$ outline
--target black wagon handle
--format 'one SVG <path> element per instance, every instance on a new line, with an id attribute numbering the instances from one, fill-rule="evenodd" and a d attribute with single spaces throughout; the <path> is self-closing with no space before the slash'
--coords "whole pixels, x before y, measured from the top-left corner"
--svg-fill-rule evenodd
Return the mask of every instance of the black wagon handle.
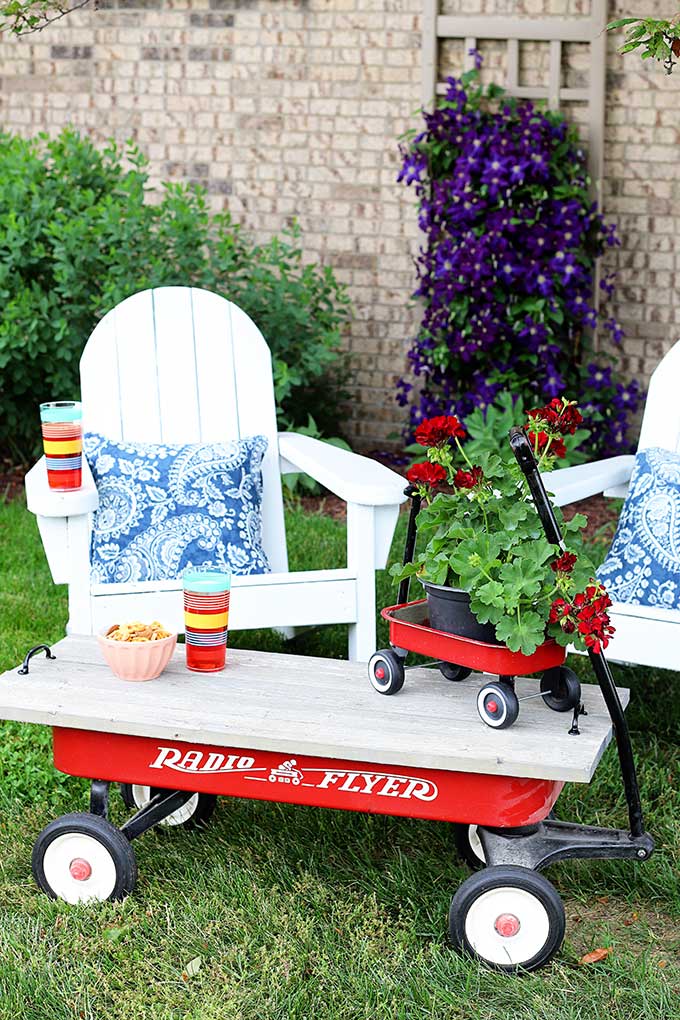
<path id="1" fill-rule="evenodd" d="M 52 652 L 48 644 L 41 644 L 36 646 L 35 646 L 28 651 L 23 661 L 22 665 L 17 671 L 18 674 L 23 675 L 29 674 L 29 663 L 31 658 L 37 653 L 45 650 L 47 659 L 55 659 L 56 657 Z"/>
<path id="2" fill-rule="evenodd" d="M 644 820 L 632 746 L 625 716 L 608 663 L 602 651 L 596 653 L 589 649 L 589 657 L 613 725 L 628 811 L 630 834 L 638 839 L 644 832 Z M 551 504 L 548 497 L 529 440 L 521 427 L 513 427 L 509 433 L 510 444 L 519 465 L 527 480 L 534 503 L 548 541 L 564 549 L 564 541 Z"/>
<path id="3" fill-rule="evenodd" d="M 538 514 L 548 541 L 564 550 L 564 541 L 551 504 L 546 492 L 530 443 L 523 429 L 519 427 L 512 427 L 509 432 L 509 441 L 516 459 L 527 481 Z"/>

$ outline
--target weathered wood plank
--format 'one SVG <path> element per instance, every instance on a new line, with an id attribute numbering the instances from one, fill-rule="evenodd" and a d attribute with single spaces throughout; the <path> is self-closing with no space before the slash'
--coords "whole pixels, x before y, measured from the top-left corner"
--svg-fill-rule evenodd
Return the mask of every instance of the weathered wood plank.
<path id="1" fill-rule="evenodd" d="M 70 636 L 54 646 L 57 660 L 33 659 L 28 677 L 9 671 L 0 678 L 0 718 L 86 729 L 202 743 L 462 771 L 588 782 L 611 736 L 611 726 L 598 688 L 584 686 L 584 702 L 588 712 L 579 737 L 568 736 L 569 718 L 549 711 L 539 697 L 523 702 L 519 721 L 508 731 L 493 731 L 482 723 L 476 712 L 476 697 L 482 678 L 476 675 L 461 683 L 447 682 L 436 669 L 418 668 L 408 672 L 404 688 L 397 697 L 381 697 L 369 686 L 365 665 L 343 661 L 229 649 L 227 667 L 222 673 L 203 675 L 187 672 L 181 645 L 162 678 L 142 685 L 118 681 L 103 662 L 94 638 Z M 537 693 L 536 678 L 517 681 L 519 697 Z M 620 692 L 627 704 L 627 691 Z"/>

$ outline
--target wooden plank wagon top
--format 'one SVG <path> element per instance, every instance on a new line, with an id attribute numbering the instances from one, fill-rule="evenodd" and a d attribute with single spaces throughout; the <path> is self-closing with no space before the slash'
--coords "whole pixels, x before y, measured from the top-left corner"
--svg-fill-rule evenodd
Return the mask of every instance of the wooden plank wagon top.
<path id="1" fill-rule="evenodd" d="M 184 646 L 179 646 L 162 677 L 144 684 L 118 680 L 103 661 L 95 637 L 68 636 L 53 647 L 56 660 L 47 660 L 41 652 L 31 660 L 29 674 L 21 677 L 14 668 L 0 676 L 0 718 L 56 726 L 235 747 L 342 758 L 385 764 L 580 782 L 589 782 L 613 731 L 598 687 L 583 686 L 583 699 L 588 715 L 581 720 L 581 736 L 568 736 L 571 715 L 551 712 L 538 696 L 522 703 L 518 721 L 508 730 L 491 730 L 477 715 L 476 696 L 483 678 L 478 674 L 458 683 L 445 680 L 436 669 L 409 669 L 402 692 L 387 698 L 370 688 L 365 663 L 229 649 L 225 671 L 202 675 L 186 670 Z M 538 692 L 538 678 L 517 681 L 519 698 Z M 628 691 L 619 691 L 624 705 L 628 703 Z"/>

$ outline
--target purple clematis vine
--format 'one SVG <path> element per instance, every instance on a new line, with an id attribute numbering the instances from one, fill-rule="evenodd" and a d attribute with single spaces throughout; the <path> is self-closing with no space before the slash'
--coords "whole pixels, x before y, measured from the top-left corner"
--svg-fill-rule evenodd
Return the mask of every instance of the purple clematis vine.
<path id="1" fill-rule="evenodd" d="M 476 69 L 447 81 L 444 99 L 436 110 L 424 113 L 425 129 L 403 148 L 399 181 L 415 189 L 419 204 L 419 225 L 425 237 L 417 263 L 418 284 L 415 294 L 423 302 L 423 322 L 407 356 L 411 375 L 398 383 L 397 401 L 409 411 L 409 433 L 424 418 L 453 414 L 464 415 L 475 407 L 487 407 L 503 389 L 520 395 L 527 401 L 547 400 L 567 390 L 579 393 L 581 403 L 588 406 L 592 431 L 587 443 L 591 455 L 628 451 L 630 424 L 643 396 L 639 383 L 617 379 L 613 352 L 622 341 L 623 330 L 607 306 L 614 294 L 613 273 L 603 275 L 595 292 L 596 263 L 609 247 L 619 244 L 614 225 L 606 223 L 589 195 L 585 157 L 576 134 L 562 115 L 479 86 L 480 54 L 470 51 Z"/>

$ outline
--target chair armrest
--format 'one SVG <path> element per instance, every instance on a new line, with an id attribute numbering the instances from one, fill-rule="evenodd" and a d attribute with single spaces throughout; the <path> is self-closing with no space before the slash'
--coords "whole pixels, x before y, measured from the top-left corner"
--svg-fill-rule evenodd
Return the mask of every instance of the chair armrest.
<path id="1" fill-rule="evenodd" d="M 98 506 L 98 492 L 86 459 L 83 455 L 82 464 L 82 485 L 80 489 L 62 492 L 49 488 L 45 459 L 44 456 L 30 469 L 25 478 L 25 484 L 28 509 L 39 517 L 68 517 L 86 514 L 96 510 Z"/>
<path id="2" fill-rule="evenodd" d="M 555 505 L 563 506 L 602 492 L 606 489 L 627 483 L 631 476 L 635 458 L 631 455 L 624 455 L 556 470 L 542 474 L 544 484 L 548 492 L 553 494 Z"/>
<path id="3" fill-rule="evenodd" d="M 400 504 L 406 500 L 404 493 L 407 482 L 402 476 L 376 461 L 305 435 L 293 433 L 279 433 L 279 446 L 282 473 L 305 472 L 336 495 L 349 503 L 372 506 L 380 506 Z"/>

